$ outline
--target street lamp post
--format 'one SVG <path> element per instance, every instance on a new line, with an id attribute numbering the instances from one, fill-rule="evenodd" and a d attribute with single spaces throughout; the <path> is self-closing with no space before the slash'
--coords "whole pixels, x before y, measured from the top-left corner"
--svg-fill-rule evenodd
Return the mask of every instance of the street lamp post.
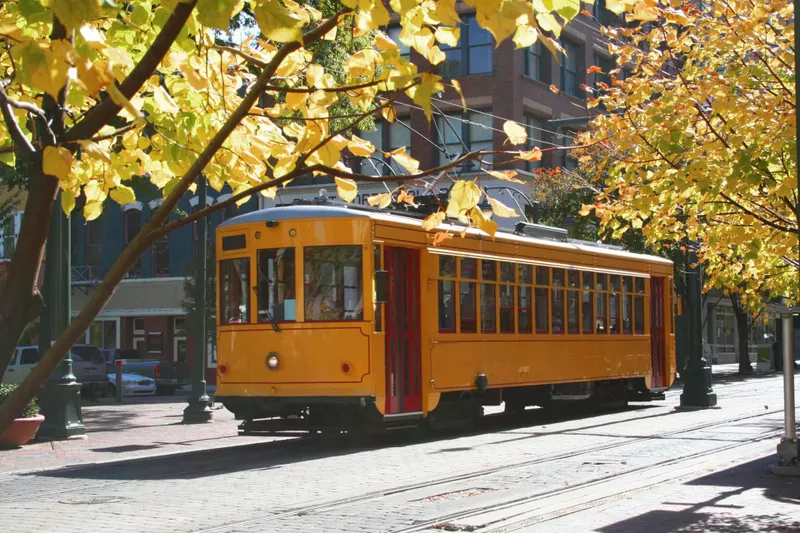
<path id="1" fill-rule="evenodd" d="M 71 320 L 71 273 L 70 242 L 71 236 L 69 218 L 63 215 L 59 195 L 54 205 L 50 230 L 45 249 L 44 282 L 43 290 L 44 304 L 40 323 L 39 354 L 43 355 L 51 347 L 51 342 L 61 334 Z M 86 435 L 82 419 L 80 393 L 81 385 L 77 382 L 72 370 L 72 359 L 69 351 L 53 373 L 49 377 L 39 397 L 40 412 L 46 418 L 38 430 L 37 439 L 62 439 Z"/>
<path id="2" fill-rule="evenodd" d="M 702 271 L 695 251 L 687 247 L 686 260 L 686 289 L 687 303 L 686 307 L 688 327 L 688 359 L 682 375 L 684 382 L 684 390 L 680 397 L 680 407 L 691 409 L 708 408 L 716 406 L 717 398 L 711 386 L 711 368 L 703 355 L 702 342 L 702 284 L 701 279 Z"/>
<path id="3" fill-rule="evenodd" d="M 188 400 L 188 404 L 183 413 L 183 423 L 199 423 L 211 421 L 212 417 L 212 412 L 209 406 L 209 397 L 207 393 L 205 377 L 207 346 L 206 313 L 207 256 L 207 218 L 203 217 L 196 221 L 198 242 L 198 270 L 196 278 L 196 310 L 198 314 L 199 330 L 198 341 L 194 353 L 192 391 Z M 205 176 L 201 174 L 198 178 L 199 200 L 200 208 L 206 208 L 206 181 Z"/>

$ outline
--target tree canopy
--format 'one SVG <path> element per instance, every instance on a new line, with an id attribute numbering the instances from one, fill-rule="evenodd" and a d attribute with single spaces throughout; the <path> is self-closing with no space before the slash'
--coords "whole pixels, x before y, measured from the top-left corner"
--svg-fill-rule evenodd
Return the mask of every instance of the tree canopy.
<path id="1" fill-rule="evenodd" d="M 797 159 L 795 140 L 795 75 L 793 5 L 787 0 L 760 2 L 733 0 L 705 3 L 661 0 L 636 7 L 632 1 L 607 1 L 607 6 L 614 11 L 633 10 L 643 23 L 605 30 L 618 66 L 610 72 L 589 106 L 603 106 L 608 113 L 598 115 L 581 141 L 587 146 L 581 159 L 585 172 L 604 173 L 604 189 L 594 202 L 584 206 L 583 213 L 595 212 L 604 227 L 618 237 L 629 230 L 641 228 L 649 246 L 692 241 L 705 265 L 707 287 L 735 290 L 765 291 L 797 301 L 798 282 Z"/>

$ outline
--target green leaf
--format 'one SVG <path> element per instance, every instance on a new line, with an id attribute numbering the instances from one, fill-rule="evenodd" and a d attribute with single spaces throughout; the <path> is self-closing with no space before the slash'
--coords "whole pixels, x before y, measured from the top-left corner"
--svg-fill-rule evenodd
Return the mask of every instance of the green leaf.
<path id="1" fill-rule="evenodd" d="M 556 12 L 568 21 L 570 20 L 578 14 L 580 10 L 580 0 L 553 0 L 553 6 Z"/>
<path id="2" fill-rule="evenodd" d="M 66 216 L 67 216 L 71 213 L 75 206 L 76 200 L 73 194 L 69 191 L 62 191 L 61 196 L 61 203 L 62 209 Z"/>
<path id="3" fill-rule="evenodd" d="M 51 8 L 59 19 L 68 30 L 78 28 L 81 24 L 98 16 L 100 12 L 101 3 L 97 0 L 54 0 L 51 4 Z"/>
<path id="4" fill-rule="evenodd" d="M 120 205 L 124 205 L 132 203 L 136 201 L 134 190 L 126 185 L 120 185 L 111 190 L 110 197 Z"/>
<path id="5" fill-rule="evenodd" d="M 68 66 L 63 46 L 58 41 L 53 43 L 52 48 L 43 42 L 31 42 L 27 44 L 22 44 L 12 47 L 11 54 L 17 62 L 16 75 L 19 82 L 30 87 L 47 93 L 55 97 L 66 82 Z"/>
<path id="6" fill-rule="evenodd" d="M 227 30 L 231 20 L 242 8 L 244 4 L 244 0 L 199 0 L 197 6 L 198 20 L 202 25 L 223 30 Z"/>
<path id="7" fill-rule="evenodd" d="M 265 37 L 278 42 L 290 42 L 297 41 L 302 43 L 302 20 L 296 15 L 283 6 L 276 0 L 264 0 L 254 10 L 254 14 L 258 25 Z"/>

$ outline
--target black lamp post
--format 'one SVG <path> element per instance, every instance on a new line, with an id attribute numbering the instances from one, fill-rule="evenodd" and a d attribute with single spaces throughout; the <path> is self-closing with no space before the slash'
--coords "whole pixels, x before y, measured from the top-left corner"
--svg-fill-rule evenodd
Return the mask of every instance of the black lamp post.
<path id="1" fill-rule="evenodd" d="M 688 359 L 682 374 L 684 381 L 684 390 L 680 397 L 680 408 L 707 408 L 716 406 L 717 398 L 711 386 L 711 368 L 703 355 L 702 342 L 702 270 L 695 251 L 687 245 L 685 268 L 686 267 L 685 282 L 687 301 L 686 309 L 687 315 L 687 331 Z"/>
<path id="2" fill-rule="evenodd" d="M 205 377 L 207 348 L 206 309 L 207 253 L 207 217 L 203 217 L 196 221 L 198 242 L 198 273 L 196 281 L 196 310 L 198 314 L 199 328 L 198 341 L 194 351 L 192 391 L 188 399 L 188 404 L 183 413 L 183 423 L 199 423 L 212 421 L 212 412 L 209 406 L 209 397 L 207 393 Z M 205 176 L 201 174 L 198 178 L 199 199 L 200 209 L 206 208 L 206 181 Z"/>
<path id="3" fill-rule="evenodd" d="M 44 272 L 45 277 L 43 290 L 44 304 L 40 321 L 39 354 L 43 355 L 51 347 L 51 341 L 55 340 L 71 321 L 71 285 L 70 230 L 69 217 L 65 217 L 61 211 L 60 192 L 54 204 L 50 230 L 46 245 Z M 80 393 L 81 386 L 76 380 L 72 370 L 72 361 L 70 351 L 49 377 L 39 397 L 40 412 L 45 416 L 45 420 L 38 430 L 37 439 L 62 439 L 85 435 L 85 430 L 82 420 Z"/>

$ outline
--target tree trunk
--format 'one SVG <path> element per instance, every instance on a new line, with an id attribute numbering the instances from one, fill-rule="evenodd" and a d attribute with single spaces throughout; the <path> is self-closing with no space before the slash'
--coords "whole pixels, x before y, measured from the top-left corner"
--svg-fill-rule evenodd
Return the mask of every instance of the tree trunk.
<path id="1" fill-rule="evenodd" d="M 736 321 L 737 336 L 738 342 L 738 346 L 737 350 L 739 367 L 738 372 L 741 374 L 750 374 L 753 370 L 750 362 L 749 351 L 749 323 L 747 310 L 741 304 L 738 294 L 731 294 L 732 305 Z"/>
<path id="2" fill-rule="evenodd" d="M 8 274 L 0 291 L 0 376 L 5 373 L 14 351 L 27 325 L 39 315 L 42 304 L 42 299 L 36 286 L 38 281 L 45 243 L 49 230 L 54 202 L 58 188 L 58 180 L 37 170 L 31 179 L 19 236 Z M 40 161 L 31 167 L 41 169 Z"/>

